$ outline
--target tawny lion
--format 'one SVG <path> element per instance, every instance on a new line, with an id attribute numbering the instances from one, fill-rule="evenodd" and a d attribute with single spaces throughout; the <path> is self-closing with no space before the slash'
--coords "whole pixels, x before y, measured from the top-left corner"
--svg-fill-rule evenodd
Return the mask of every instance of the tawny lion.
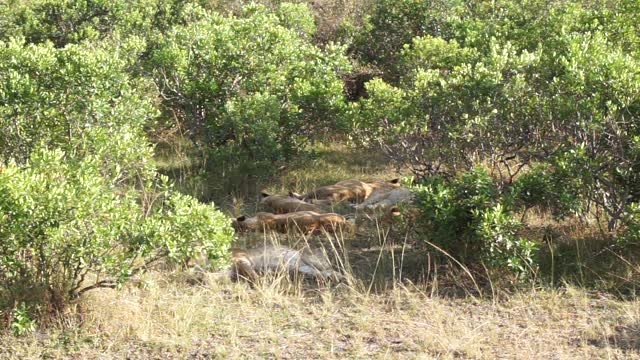
<path id="1" fill-rule="evenodd" d="M 345 201 L 349 201 L 359 203 L 365 200 L 375 191 L 381 189 L 392 189 L 400 186 L 399 178 L 388 181 L 377 181 L 369 183 L 357 180 L 344 180 L 332 185 L 323 186 L 303 195 L 292 193 L 292 195 L 304 201 L 309 201 L 318 204 L 335 204 Z"/>
<path id="2" fill-rule="evenodd" d="M 282 246 L 269 246 L 271 245 L 247 250 L 239 249 L 231 249 L 232 255 L 232 266 L 228 273 L 232 280 L 236 281 L 240 279 L 244 279 L 252 283 L 256 282 L 260 276 L 269 273 L 286 273 L 291 276 L 302 275 L 303 277 L 326 281 L 327 280 L 341 280 L 343 275 L 334 270 L 326 254 L 319 249 L 314 251 L 307 248 L 300 250 L 296 250 Z"/>
<path id="3" fill-rule="evenodd" d="M 305 202 L 291 195 L 271 195 L 262 191 L 260 203 L 271 209 L 275 214 L 282 214 L 303 211 L 313 211 L 319 213 L 325 212 L 319 206 Z"/>
<path id="4" fill-rule="evenodd" d="M 363 202 L 355 206 L 356 210 L 372 211 L 374 210 L 391 208 L 397 205 L 405 203 L 410 203 L 414 197 L 409 189 L 400 187 L 391 190 L 385 189 L 376 190 Z"/>
<path id="5" fill-rule="evenodd" d="M 276 214 L 261 212 L 257 213 L 254 217 L 241 216 L 235 219 L 233 224 L 237 231 L 275 231 L 285 233 L 292 231 L 298 231 L 307 234 L 323 229 L 329 231 L 348 230 L 353 228 L 354 224 L 341 215 L 334 213 L 319 213 L 311 211 L 301 211 L 285 214 Z"/>

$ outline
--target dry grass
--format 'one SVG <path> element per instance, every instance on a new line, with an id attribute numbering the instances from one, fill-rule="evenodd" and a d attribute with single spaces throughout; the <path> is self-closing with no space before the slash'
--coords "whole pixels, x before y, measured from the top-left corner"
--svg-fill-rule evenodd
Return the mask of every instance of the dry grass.
<path id="1" fill-rule="evenodd" d="M 562 291 L 531 290 L 510 296 L 507 300 L 498 302 L 470 298 L 454 299 L 432 295 L 420 288 L 399 286 L 382 294 L 371 294 L 343 285 L 330 289 L 316 289 L 312 291 L 292 291 L 290 287 L 264 284 L 253 290 L 245 284 L 209 279 L 193 285 L 193 274 L 152 272 L 139 279 L 137 284 L 122 290 L 101 290 L 90 295 L 82 304 L 88 309 L 79 328 L 72 326 L 65 330 L 54 330 L 24 338 L 6 337 L 0 340 L 0 356 L 4 358 L 204 358 L 432 358 L 521 358 L 531 359 L 640 358 L 640 302 L 620 302 L 603 295 L 570 288 Z"/>
<path id="2" fill-rule="evenodd" d="M 640 286 L 640 244 L 628 244 L 621 246 L 616 240 L 615 235 L 606 232 L 606 224 L 598 224 L 595 217 L 583 218 L 568 218 L 561 221 L 552 218 L 549 214 L 531 210 L 527 215 L 525 222 L 527 226 L 524 230 L 522 235 L 541 244 L 540 265 L 540 275 L 548 284 L 559 285 L 568 282 L 576 286 L 604 290 L 620 297 L 635 297 Z"/>

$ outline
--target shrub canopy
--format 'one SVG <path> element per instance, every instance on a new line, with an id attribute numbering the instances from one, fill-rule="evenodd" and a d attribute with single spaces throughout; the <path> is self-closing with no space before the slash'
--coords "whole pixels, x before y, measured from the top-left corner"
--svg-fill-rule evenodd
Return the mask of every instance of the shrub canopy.
<path id="1" fill-rule="evenodd" d="M 272 13 L 262 6 L 246 6 L 241 17 L 223 17 L 214 13 L 198 21 L 177 27 L 170 31 L 152 54 L 151 62 L 155 79 L 161 89 L 164 110 L 187 124 L 193 139 L 217 155 L 225 154 L 232 159 L 254 163 L 288 158 L 303 148 L 307 142 L 331 131 L 341 129 L 344 123 L 342 84 L 338 75 L 350 67 L 341 47 L 331 45 L 324 49 L 317 48 L 308 39 L 314 30 L 312 17 L 299 6 L 283 4 L 278 13 Z"/>
<path id="2" fill-rule="evenodd" d="M 418 36 L 404 42 L 403 48 L 388 49 L 403 72 L 390 82 L 377 79 L 368 84 L 369 99 L 363 99 L 355 107 L 354 124 L 359 134 L 353 138 L 369 144 L 381 144 L 392 158 L 411 167 L 420 177 L 444 171 L 450 174 L 471 168 L 480 162 L 486 162 L 505 185 L 510 185 L 521 171 L 539 162 L 555 168 L 547 173 L 571 173 L 580 188 L 579 196 L 597 204 L 606 212 L 611 230 L 623 219 L 628 204 L 639 200 L 640 138 L 640 52 L 637 23 L 630 20 L 631 14 L 638 12 L 638 2 L 620 1 L 613 8 L 602 2 L 555 2 L 531 0 L 517 2 L 505 1 L 467 3 L 448 6 L 444 14 L 435 14 L 433 8 L 405 1 L 403 6 L 411 6 L 419 15 L 413 15 L 412 24 L 420 24 Z M 423 21 L 433 17 L 441 19 L 435 22 Z"/>

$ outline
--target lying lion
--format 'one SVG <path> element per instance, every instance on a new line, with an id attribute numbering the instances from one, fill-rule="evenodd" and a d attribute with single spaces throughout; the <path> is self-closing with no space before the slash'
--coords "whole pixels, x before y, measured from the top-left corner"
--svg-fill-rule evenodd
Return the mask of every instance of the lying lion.
<path id="1" fill-rule="evenodd" d="M 344 180 L 332 185 L 323 186 L 303 195 L 292 193 L 292 195 L 303 201 L 309 201 L 318 204 L 323 204 L 327 205 L 339 203 L 345 201 L 360 203 L 367 199 L 374 191 L 382 189 L 392 189 L 400 186 L 399 179 L 395 179 L 388 181 L 378 181 L 369 183 L 356 180 Z"/>
<path id="2" fill-rule="evenodd" d="M 377 190 L 371 194 L 371 196 L 361 203 L 355 206 L 356 210 L 363 210 L 368 211 L 382 209 L 390 209 L 400 204 L 412 202 L 413 196 L 410 190 L 406 188 L 396 188 L 391 190 L 385 189 Z"/>
<path id="3" fill-rule="evenodd" d="M 300 211 L 296 212 L 283 214 L 277 214 L 262 212 L 257 213 L 254 217 L 241 216 L 235 219 L 233 223 L 234 228 L 239 231 L 275 231 L 285 233 L 292 231 L 298 231 L 307 234 L 323 229 L 329 231 L 352 229 L 354 224 L 341 215 L 334 213 L 319 213 L 311 211 Z"/>
<path id="4" fill-rule="evenodd" d="M 325 253 L 320 250 L 313 251 L 307 248 L 302 250 L 296 250 L 282 246 L 269 246 L 246 250 L 240 249 L 231 249 L 232 255 L 232 266 L 228 273 L 231 279 L 235 281 L 240 279 L 244 279 L 252 283 L 256 282 L 260 276 L 269 273 L 286 273 L 291 276 L 295 276 L 299 274 L 304 277 L 319 280 L 341 280 L 344 276 L 333 269 L 331 264 Z"/>
<path id="5" fill-rule="evenodd" d="M 319 206 L 305 202 L 291 195 L 271 195 L 262 191 L 260 203 L 271 209 L 275 214 L 282 214 L 303 211 L 311 211 L 319 213 L 325 212 Z"/>

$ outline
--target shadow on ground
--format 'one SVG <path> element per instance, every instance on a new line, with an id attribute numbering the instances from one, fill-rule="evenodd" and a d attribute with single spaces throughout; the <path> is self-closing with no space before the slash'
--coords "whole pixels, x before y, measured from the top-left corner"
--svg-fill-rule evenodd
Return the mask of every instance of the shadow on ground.
<path id="1" fill-rule="evenodd" d="M 632 324 L 618 324 L 613 328 L 614 334 L 601 338 L 591 339 L 587 342 L 591 345 L 603 348 L 611 347 L 626 351 L 636 351 L 640 350 L 640 321 Z"/>

